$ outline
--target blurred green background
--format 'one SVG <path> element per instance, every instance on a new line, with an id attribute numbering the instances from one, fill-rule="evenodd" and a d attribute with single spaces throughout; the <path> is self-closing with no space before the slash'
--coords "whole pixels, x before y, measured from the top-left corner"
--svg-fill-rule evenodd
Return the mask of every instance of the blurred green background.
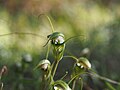
<path id="1" fill-rule="evenodd" d="M 45 58 L 46 51 L 46 47 L 42 47 L 47 41 L 47 35 L 51 34 L 51 28 L 48 21 L 45 16 L 37 17 L 41 14 L 47 14 L 51 19 L 56 31 L 60 31 L 65 35 L 66 39 L 72 36 L 82 35 L 80 37 L 72 39 L 66 43 L 65 55 L 71 54 L 77 57 L 85 56 L 90 60 L 93 69 L 99 74 L 106 77 L 110 78 L 114 80 L 120 81 L 120 69 L 119 71 L 120 63 L 120 6 L 120 0 L 0 0 L 0 35 L 8 33 L 17 32 L 24 32 L 35 33 L 40 35 L 40 37 L 29 35 L 14 35 L 16 34 L 5 36 L 0 36 L 0 69 L 5 64 L 8 68 L 8 73 L 1 78 L 4 83 L 4 90 L 40 90 L 41 76 L 41 72 L 38 70 L 34 71 L 33 69 L 37 64 L 41 60 Z M 84 79 L 84 86 L 83 90 L 120 90 L 120 86 L 114 85 L 113 86 L 115 89 L 109 87 L 109 85 L 105 82 L 95 78 L 89 77 Z M 63 60 L 61 61 L 57 71 L 55 80 L 60 79 L 65 73 L 67 71 L 71 73 L 71 68 L 72 70 L 73 63 L 72 59 L 68 58 L 63 58 Z M 54 57 L 50 54 L 49 58 L 52 62 Z M 75 90 L 80 90 L 78 82 Z M 66 81 L 68 81 L 71 75 L 67 75 Z M 90 52 L 86 55 L 85 51 L 89 51 Z"/>

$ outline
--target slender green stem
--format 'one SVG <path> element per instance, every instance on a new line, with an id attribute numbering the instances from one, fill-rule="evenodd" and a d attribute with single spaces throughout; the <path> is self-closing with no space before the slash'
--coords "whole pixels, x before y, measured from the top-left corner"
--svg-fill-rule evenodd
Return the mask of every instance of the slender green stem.
<path id="1" fill-rule="evenodd" d="M 50 39 L 45 43 L 46 44 L 42 47 L 44 47 L 49 43 Z"/>
<path id="2" fill-rule="evenodd" d="M 73 36 L 67 39 L 66 39 L 64 43 L 65 43 L 70 40 L 74 38 L 80 37 L 84 37 L 84 35 L 75 35 L 77 36 Z"/>
<path id="3" fill-rule="evenodd" d="M 101 76 L 97 74 L 93 74 L 91 73 L 89 74 L 100 79 L 114 84 L 119 85 L 120 85 L 120 82 L 115 81 L 105 77 Z"/>
<path id="4" fill-rule="evenodd" d="M 120 85 L 120 82 L 115 81 L 105 77 L 99 75 L 92 70 L 92 73 L 88 72 L 81 73 L 73 77 L 68 83 L 69 84 L 79 76 L 83 74 L 88 74 L 94 77 L 96 77 L 100 79 L 108 82 L 113 84 Z M 82 86 L 81 85 L 81 90 L 82 90 L 83 86 L 83 84 L 81 84 Z M 83 82 L 82 80 L 81 83 Z M 72 90 L 74 90 L 73 88 Z"/>
<path id="5" fill-rule="evenodd" d="M 42 38 L 40 37 L 44 37 L 38 34 L 27 32 L 11 32 L 13 33 L 1 34 L 0 37 L 3 36 L 5 36 L 17 34 L 26 35 L 31 35 L 36 36 Z"/>
<path id="6" fill-rule="evenodd" d="M 64 73 L 66 74 L 59 80 L 62 80 L 67 76 L 68 72 Z"/>
<path id="7" fill-rule="evenodd" d="M 80 73 L 74 76 L 68 83 L 68 85 L 76 78 L 77 78 L 81 75 L 86 74 L 90 74 L 87 72 L 82 72 L 84 73 Z"/>
<path id="8" fill-rule="evenodd" d="M 59 62 L 59 60 L 55 60 L 53 63 L 52 72 L 52 74 L 51 74 L 53 77 L 53 79 L 56 72 Z"/>
<path id="9" fill-rule="evenodd" d="M 79 60 L 75 57 L 73 56 L 64 56 L 62 57 L 67 57 L 72 58 L 77 61 Z"/>
<path id="10" fill-rule="evenodd" d="M 96 77 L 100 79 L 108 82 L 113 84 L 120 85 L 120 82 L 115 81 L 105 77 L 99 75 L 92 70 L 90 71 L 92 72 L 86 72 L 78 74 L 71 79 L 68 83 L 69 84 L 77 77 L 81 75 L 86 74 L 90 75 L 94 77 Z"/>
<path id="11" fill-rule="evenodd" d="M 68 85 L 76 78 L 82 74 L 78 74 L 72 78 L 68 83 Z"/>
<path id="12" fill-rule="evenodd" d="M 105 77 L 98 75 L 95 71 L 91 69 L 92 73 L 87 73 L 89 74 L 100 79 L 114 84 L 119 85 L 120 85 L 120 82 L 115 81 Z"/>
<path id="13" fill-rule="evenodd" d="M 75 86 L 77 78 L 75 79 L 74 79 L 72 87 L 72 90 L 75 90 Z"/>
<path id="14" fill-rule="evenodd" d="M 68 83 L 69 84 L 77 77 L 80 75 L 86 74 L 90 75 L 94 77 L 96 77 L 100 79 L 108 82 L 113 84 L 120 85 L 120 82 L 115 81 L 105 77 L 99 75 L 92 70 L 90 71 L 92 72 L 84 72 L 77 75 L 72 78 Z"/>
<path id="15" fill-rule="evenodd" d="M 50 18 L 48 17 L 50 16 L 45 15 L 47 18 L 50 24 L 52 30 L 52 34 L 55 30 L 52 23 Z"/>
<path id="16" fill-rule="evenodd" d="M 76 80 L 77 82 L 78 77 L 74 79 L 72 87 L 72 90 L 75 90 Z M 83 88 L 83 83 L 82 78 L 79 78 L 81 82 L 81 89 L 80 90 L 84 89 Z"/>
<path id="17" fill-rule="evenodd" d="M 42 79 L 42 84 L 40 85 L 43 90 L 45 90 L 45 76 L 43 74 Z"/>
<path id="18" fill-rule="evenodd" d="M 44 15 L 48 20 L 50 24 L 52 30 L 52 34 L 55 30 L 52 23 L 50 18 L 48 18 L 50 17 L 44 14 L 40 14 L 38 17 L 38 18 L 42 15 Z"/>
<path id="19" fill-rule="evenodd" d="M 48 59 L 50 49 L 50 45 L 49 44 L 47 48 L 46 59 Z"/>
<path id="20" fill-rule="evenodd" d="M 79 79 L 81 83 L 81 89 L 80 90 L 84 89 L 83 88 L 83 82 L 82 78 L 79 78 Z"/>

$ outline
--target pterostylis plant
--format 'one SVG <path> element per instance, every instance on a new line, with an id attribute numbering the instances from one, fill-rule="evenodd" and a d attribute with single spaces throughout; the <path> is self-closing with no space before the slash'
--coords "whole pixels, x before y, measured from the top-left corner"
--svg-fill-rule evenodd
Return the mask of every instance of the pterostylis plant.
<path id="1" fill-rule="evenodd" d="M 44 73 L 43 76 L 43 81 L 44 85 L 43 86 L 43 90 L 71 90 L 67 83 L 61 80 L 54 81 L 54 77 L 56 72 L 56 70 L 60 61 L 62 60 L 64 52 L 65 46 L 65 38 L 64 34 L 63 34 L 60 32 L 55 32 L 54 28 L 51 21 L 49 17 L 45 15 L 49 21 L 52 29 L 52 34 L 51 34 L 47 36 L 48 40 L 46 44 L 43 46 L 46 46 L 49 42 L 50 40 L 50 47 L 48 44 L 48 50 L 46 55 L 46 59 L 45 59 L 41 61 L 40 62 L 37 66 L 36 68 L 40 68 L 43 72 Z M 52 48 L 54 59 L 54 63 L 53 61 L 52 65 L 48 59 L 47 60 L 49 52 L 50 48 L 51 46 Z"/>
<path id="2" fill-rule="evenodd" d="M 43 47 L 46 47 L 47 45 L 47 50 L 46 57 L 38 63 L 34 69 L 35 70 L 40 70 L 42 73 L 42 80 L 41 89 L 39 90 L 75 90 L 76 82 L 78 79 L 81 83 L 80 88 L 80 90 L 82 90 L 83 86 L 83 82 L 82 75 L 86 74 L 103 80 L 107 81 L 107 82 L 115 84 L 120 85 L 120 83 L 107 78 L 101 76 L 95 73 L 93 69 L 92 71 L 92 66 L 88 59 L 84 57 L 80 57 L 78 58 L 74 56 L 64 56 L 65 46 L 66 46 L 66 42 L 73 38 L 75 38 L 73 37 L 71 37 L 67 39 L 66 40 L 64 34 L 60 32 L 56 32 L 49 17 L 46 15 L 44 15 L 48 20 L 50 24 L 52 30 L 51 34 L 47 35 L 48 42 L 47 40 L 46 43 Z M 67 82 L 63 81 L 63 78 L 68 74 L 66 73 L 61 79 L 57 80 L 54 80 L 55 75 L 58 65 L 61 60 L 64 60 L 64 58 L 71 58 L 76 61 L 75 62 L 72 70 L 71 79 Z M 33 33 L 19 32 L 16 32 L 12 33 L 1 35 L 0 36 L 4 36 L 14 34 L 27 34 L 36 36 L 40 36 L 40 35 Z M 48 60 L 50 50 L 52 50 L 54 58 L 54 60 L 51 64 L 50 60 Z M 74 36 L 77 37 L 79 36 Z M 80 36 L 82 35 L 78 35 Z M 2 89 L 2 86 L 1 87 Z"/>
<path id="3" fill-rule="evenodd" d="M 77 80 L 79 79 L 81 83 L 81 87 L 80 90 L 82 90 L 83 86 L 83 81 L 81 75 L 87 74 L 91 76 L 96 77 L 103 80 L 107 81 L 111 83 L 117 84 L 119 85 L 120 83 L 109 79 L 104 77 L 100 76 L 94 72 L 95 71 L 91 69 L 91 64 L 87 58 L 83 57 L 76 58 L 75 56 L 64 56 L 64 53 L 66 42 L 73 38 L 78 37 L 78 36 L 71 37 L 67 39 L 66 40 L 64 34 L 60 33 L 62 32 L 55 32 L 55 30 L 53 26 L 49 17 L 47 16 L 46 16 L 50 23 L 52 30 L 52 34 L 51 34 L 47 36 L 48 40 L 46 44 L 44 46 L 48 45 L 48 50 L 46 55 L 46 59 L 40 61 L 38 65 L 37 64 L 36 68 L 40 68 L 43 72 L 43 84 L 44 82 L 42 90 L 75 90 L 75 85 Z M 66 83 L 63 79 L 67 74 L 64 75 L 60 80 L 54 81 L 54 77 L 56 72 L 56 70 L 60 61 L 64 59 L 66 57 L 74 58 L 72 59 L 75 60 L 75 63 L 73 67 L 73 70 L 70 81 Z M 48 59 L 48 55 L 50 50 L 50 47 L 52 47 L 51 49 L 53 53 L 54 59 L 54 63 L 53 61 L 52 65 Z M 72 83 L 72 85 L 70 88 L 70 84 Z M 50 44 L 49 42 L 50 40 Z"/>

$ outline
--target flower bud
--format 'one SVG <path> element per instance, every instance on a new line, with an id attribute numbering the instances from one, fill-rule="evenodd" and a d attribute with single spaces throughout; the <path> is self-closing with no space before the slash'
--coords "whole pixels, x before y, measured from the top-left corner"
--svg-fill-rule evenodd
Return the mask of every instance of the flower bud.
<path id="1" fill-rule="evenodd" d="M 60 45 L 64 43 L 64 41 L 65 41 L 63 36 L 57 36 L 57 37 L 51 40 L 51 43 L 55 45 Z"/>
<path id="2" fill-rule="evenodd" d="M 6 66 L 3 66 L 0 72 L 0 80 L 2 76 L 7 73 L 8 70 Z"/>
<path id="3" fill-rule="evenodd" d="M 52 87 L 53 88 L 49 90 L 71 90 L 71 89 L 67 83 L 61 80 L 57 80 L 59 81 L 55 81 Z"/>
<path id="4" fill-rule="evenodd" d="M 65 47 L 65 39 L 63 38 L 65 38 L 63 34 L 59 32 L 55 32 L 50 35 L 48 35 L 49 40 L 51 40 L 51 43 L 53 47 L 53 53 L 55 57 L 56 60 L 61 60 L 62 59 Z"/>
<path id="5" fill-rule="evenodd" d="M 54 45 L 59 44 L 63 44 L 65 40 L 64 39 L 64 35 L 62 33 L 58 32 L 55 32 L 47 36 L 52 42 L 52 44 L 56 44 Z"/>
<path id="6" fill-rule="evenodd" d="M 82 68 L 89 69 L 91 68 L 91 64 L 87 58 L 81 57 L 78 59 L 77 66 L 78 66 Z"/>
<path id="7" fill-rule="evenodd" d="M 49 60 L 45 59 L 45 60 L 40 61 L 38 65 L 37 65 L 35 69 L 38 68 L 39 68 L 44 71 L 47 71 L 51 64 Z"/>

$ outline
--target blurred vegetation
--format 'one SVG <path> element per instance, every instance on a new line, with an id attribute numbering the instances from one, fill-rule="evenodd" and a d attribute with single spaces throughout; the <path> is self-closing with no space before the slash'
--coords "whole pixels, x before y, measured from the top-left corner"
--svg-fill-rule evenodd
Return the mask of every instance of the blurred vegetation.
<path id="1" fill-rule="evenodd" d="M 41 72 L 38 70 L 34 71 L 33 69 L 37 64 L 41 60 L 45 57 L 43 53 L 46 53 L 46 47 L 42 46 L 47 42 L 47 35 L 51 34 L 51 29 L 48 21 L 44 16 L 38 17 L 41 14 L 45 14 L 49 15 L 56 30 L 61 32 L 66 35 L 66 39 L 72 36 L 82 35 L 80 37 L 72 39 L 68 42 L 65 50 L 66 54 L 71 54 L 79 57 L 84 55 L 89 59 L 92 64 L 92 68 L 99 74 L 115 80 L 120 81 L 120 73 L 119 69 L 120 63 L 120 24 L 120 0 L 0 0 L 0 35 L 9 33 L 14 32 L 25 32 L 36 33 L 40 35 L 40 37 L 29 35 L 14 35 L 16 34 L 5 36 L 0 36 L 0 69 L 5 64 L 8 68 L 8 72 L 2 79 L 4 86 L 4 90 L 40 90 L 41 77 Z M 114 90 L 106 82 L 93 78 L 89 77 L 84 79 L 84 90 Z M 65 58 L 60 63 L 58 70 L 57 69 L 56 79 L 59 79 L 67 71 L 71 72 L 70 70 L 73 64 L 72 60 Z M 89 54 L 86 55 L 82 52 L 84 52 L 86 48 L 89 50 Z M 113 86 L 116 90 L 120 90 L 120 86 L 114 85 Z M 51 53 L 49 59 L 52 61 L 53 58 Z M 79 82 L 77 86 L 76 90 L 79 90 Z M 68 75 L 66 79 L 67 81 L 70 76 Z"/>

